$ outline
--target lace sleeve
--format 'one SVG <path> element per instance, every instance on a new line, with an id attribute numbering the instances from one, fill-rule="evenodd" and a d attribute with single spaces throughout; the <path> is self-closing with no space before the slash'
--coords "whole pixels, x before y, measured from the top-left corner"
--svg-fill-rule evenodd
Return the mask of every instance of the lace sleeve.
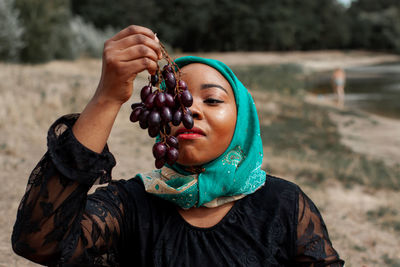
<path id="1" fill-rule="evenodd" d="M 296 256 L 296 266 L 310 266 L 314 267 L 325 266 L 338 267 L 344 265 L 344 261 L 340 259 L 338 254 L 333 247 L 331 242 L 324 222 L 317 208 L 314 204 L 301 190 L 299 196 L 297 235 L 297 240 L 296 245 L 297 249 Z"/>
<path id="2" fill-rule="evenodd" d="M 87 192 L 97 179 L 101 183 L 109 182 L 111 178 L 111 170 L 115 164 L 115 159 L 106 147 L 102 153 L 96 153 L 86 148 L 77 141 L 72 133 L 71 127 L 79 115 L 74 114 L 62 117 L 51 126 L 48 135 L 48 151 L 33 170 L 29 178 L 26 192 L 21 201 L 12 235 L 12 243 L 14 251 L 20 255 L 38 263 L 54 266 L 73 261 L 78 263 L 103 265 L 107 262 L 115 266 L 113 256 L 118 237 L 121 233 L 121 224 L 123 216 L 123 205 L 119 198 L 117 185 L 113 183 L 88 197 Z"/>

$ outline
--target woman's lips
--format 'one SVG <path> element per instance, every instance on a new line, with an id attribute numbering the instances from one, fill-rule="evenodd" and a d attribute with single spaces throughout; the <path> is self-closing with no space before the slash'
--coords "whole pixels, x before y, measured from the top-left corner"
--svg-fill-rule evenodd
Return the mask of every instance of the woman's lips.
<path id="1" fill-rule="evenodd" d="M 190 140 L 197 139 L 205 136 L 200 134 L 194 133 L 182 133 L 177 136 L 179 141 L 180 139 L 185 140 Z"/>
<path id="2" fill-rule="evenodd" d="M 178 129 L 175 135 L 178 139 L 187 140 L 191 140 L 200 138 L 205 136 L 204 132 L 200 129 L 195 127 L 191 129 L 182 128 Z"/>

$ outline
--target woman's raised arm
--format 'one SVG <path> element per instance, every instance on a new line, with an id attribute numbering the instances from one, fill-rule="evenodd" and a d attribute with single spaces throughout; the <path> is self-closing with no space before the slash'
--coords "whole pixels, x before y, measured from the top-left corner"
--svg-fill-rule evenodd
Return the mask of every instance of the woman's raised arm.
<path id="1" fill-rule="evenodd" d="M 82 113 L 62 117 L 51 126 L 48 135 L 48 150 L 29 177 L 26 193 L 21 201 L 12 237 L 13 248 L 16 253 L 36 262 L 49 265 L 74 261 L 85 264 L 99 263 L 101 256 L 116 253 L 119 238 L 124 231 L 124 222 L 126 215 L 120 196 L 124 191 L 112 182 L 105 188 L 88 197 L 87 193 L 96 180 L 105 183 L 111 181 L 111 171 L 115 164 L 115 159 L 108 150 L 106 143 L 121 105 L 130 98 L 133 88 L 133 81 L 138 73 L 144 70 L 154 73 L 157 68 L 157 60 L 162 56 L 157 38 L 150 30 L 139 26 L 129 26 L 104 43 L 103 64 L 101 79 L 95 94 Z"/>
<path id="2" fill-rule="evenodd" d="M 94 96 L 84 110 L 73 128 L 74 136 L 85 146 L 94 151 L 99 153 L 102 151 L 111 131 L 113 124 L 122 104 L 129 100 L 132 94 L 133 88 L 133 81 L 138 73 L 147 69 L 153 75 L 156 71 L 158 67 L 157 62 L 162 56 L 158 40 L 152 31 L 146 28 L 138 26 L 130 26 L 117 34 L 112 38 L 106 41 L 104 46 L 102 74 L 98 87 Z"/>
<path id="3" fill-rule="evenodd" d="M 111 181 L 111 171 L 116 162 L 106 146 L 102 153 L 97 153 L 88 149 L 78 142 L 73 134 L 71 129 L 79 114 L 72 114 L 60 118 L 50 127 L 48 135 L 48 150 L 32 172 L 29 178 L 26 192 L 20 204 L 12 236 L 12 243 L 14 251 L 18 254 L 35 262 L 50 265 L 67 262 L 77 259 L 88 262 L 92 261 L 98 256 L 105 253 L 109 253 L 116 244 L 115 239 L 121 233 L 124 217 L 124 207 L 119 199 L 119 195 L 102 194 L 99 201 L 98 193 L 93 197 L 87 197 L 87 192 L 97 179 L 102 183 Z M 99 202 L 110 203 L 116 201 L 116 205 L 103 205 Z M 115 190 L 115 188 L 108 186 L 108 190 Z M 93 253 L 87 253 L 88 249 Z"/>

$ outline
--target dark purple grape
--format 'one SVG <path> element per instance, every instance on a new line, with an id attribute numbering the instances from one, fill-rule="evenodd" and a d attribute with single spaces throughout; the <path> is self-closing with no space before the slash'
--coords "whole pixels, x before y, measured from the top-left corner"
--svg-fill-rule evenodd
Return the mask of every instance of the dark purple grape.
<path id="1" fill-rule="evenodd" d="M 187 90 L 187 86 L 186 82 L 182 81 L 184 80 L 179 80 L 178 83 L 178 87 L 179 89 L 185 91 L 183 90 Z"/>
<path id="2" fill-rule="evenodd" d="M 160 126 L 149 126 L 148 131 L 149 136 L 153 138 L 157 136 L 159 134 L 160 130 Z"/>
<path id="3" fill-rule="evenodd" d="M 139 119 L 139 117 L 143 109 L 140 107 L 136 107 L 138 108 L 135 108 L 132 112 L 130 116 L 130 121 L 133 122 L 137 122 Z"/>
<path id="4" fill-rule="evenodd" d="M 160 142 L 159 142 L 155 144 L 154 143 L 152 151 L 155 158 L 158 159 L 164 158 L 167 152 L 167 147 L 164 143 Z"/>
<path id="5" fill-rule="evenodd" d="M 161 93 L 158 93 L 155 100 L 157 107 L 161 108 L 162 107 L 166 104 L 165 103 L 166 98 L 164 93 L 163 92 L 159 92 Z"/>
<path id="6" fill-rule="evenodd" d="M 172 123 L 174 126 L 178 126 L 181 123 L 182 119 L 182 115 L 183 115 L 181 110 L 179 109 L 175 111 L 173 115 L 172 122 Z"/>
<path id="7" fill-rule="evenodd" d="M 155 162 L 155 166 L 157 169 L 161 169 L 165 164 L 166 160 L 165 158 L 159 158 L 161 159 L 156 159 Z"/>
<path id="8" fill-rule="evenodd" d="M 173 147 L 170 147 L 167 152 L 167 162 L 169 165 L 173 165 L 177 160 L 179 155 L 179 153 L 177 149 Z"/>
<path id="9" fill-rule="evenodd" d="M 175 109 L 179 109 L 181 107 L 181 103 L 179 97 L 179 95 L 176 95 L 174 99 L 174 103 L 175 103 L 174 107 Z"/>
<path id="10" fill-rule="evenodd" d="M 181 102 L 185 107 L 189 107 L 192 106 L 193 102 L 193 98 L 189 91 L 187 90 L 183 91 L 180 95 L 180 98 Z"/>
<path id="11" fill-rule="evenodd" d="M 190 114 L 186 113 L 187 114 L 184 114 L 182 118 L 182 122 L 184 126 L 186 129 L 190 129 L 193 128 L 194 124 L 194 122 L 192 116 Z"/>
<path id="12" fill-rule="evenodd" d="M 168 136 L 171 132 L 171 128 L 169 124 L 165 124 L 164 126 L 165 132 Z"/>
<path id="13" fill-rule="evenodd" d="M 149 85 L 145 86 L 141 89 L 141 90 L 140 94 L 142 102 L 145 102 L 147 98 L 152 92 L 152 87 Z"/>
<path id="14" fill-rule="evenodd" d="M 173 96 L 169 93 L 165 93 L 165 105 L 168 107 L 174 107 L 175 103 Z"/>
<path id="15" fill-rule="evenodd" d="M 168 87 L 166 91 L 166 92 L 172 95 L 173 97 L 175 94 L 175 88 L 169 89 Z"/>
<path id="16" fill-rule="evenodd" d="M 177 138 L 173 136 L 168 136 L 166 139 L 166 141 L 168 145 L 177 149 L 179 148 L 179 143 Z"/>
<path id="17" fill-rule="evenodd" d="M 147 125 L 148 116 L 150 113 L 150 111 L 146 109 L 143 109 L 139 117 L 139 121 L 143 123 L 146 123 Z"/>
<path id="18" fill-rule="evenodd" d="M 145 122 L 139 121 L 139 124 L 142 129 L 144 129 L 148 128 L 148 126 L 147 122 Z"/>
<path id="19" fill-rule="evenodd" d="M 153 75 L 151 75 L 151 84 L 154 86 L 156 86 L 157 82 L 158 84 L 159 79 L 158 72 L 157 72 Z"/>
<path id="20" fill-rule="evenodd" d="M 143 103 L 141 102 L 137 102 L 139 103 L 135 103 L 131 104 L 131 109 L 133 110 L 138 107 L 142 107 L 143 105 Z"/>
<path id="21" fill-rule="evenodd" d="M 167 65 L 164 66 L 162 72 L 163 77 L 165 78 L 165 75 L 168 73 L 173 73 L 173 70 L 171 66 L 167 64 Z"/>
<path id="22" fill-rule="evenodd" d="M 153 108 L 155 103 L 156 94 L 153 93 L 149 95 L 148 96 L 145 101 L 145 106 L 149 109 Z"/>
<path id="23" fill-rule="evenodd" d="M 151 112 L 148 117 L 148 125 L 151 126 L 158 126 L 159 128 L 161 121 L 161 117 L 158 111 L 155 110 L 151 111 Z"/>
<path id="24" fill-rule="evenodd" d="M 193 116 L 193 114 L 191 110 L 187 107 L 185 107 L 185 113 L 190 114 L 188 115 Z"/>
<path id="25" fill-rule="evenodd" d="M 164 124 L 169 123 L 172 119 L 172 114 L 170 108 L 169 108 L 165 106 L 161 108 L 161 113 L 160 111 L 162 121 Z"/>
<path id="26" fill-rule="evenodd" d="M 188 90 L 187 85 L 183 80 L 176 81 L 179 76 L 175 76 L 174 66 L 168 64 L 163 67 L 162 73 L 158 69 L 158 72 L 150 76 L 150 83 L 142 88 L 140 93 L 141 103 L 135 103 L 131 105 L 132 112 L 129 119 L 133 122 L 139 121 L 139 124 L 142 129 L 148 129 L 149 136 L 154 137 L 163 134 L 164 141 L 156 143 L 153 147 L 153 154 L 155 158 L 155 164 L 156 168 L 160 169 L 167 163 L 171 165 L 175 163 L 178 159 L 179 154 L 178 149 L 179 145 L 177 137 L 171 136 L 171 121 L 173 125 L 177 126 L 183 123 L 185 127 L 189 129 L 193 127 L 194 123 L 192 114 L 189 108 L 193 103 L 193 98 Z M 166 88 L 162 91 L 159 89 L 153 92 L 153 86 L 158 87 L 163 80 Z"/>
<path id="27" fill-rule="evenodd" d="M 173 90 L 176 86 L 176 79 L 173 73 L 170 72 L 168 73 L 164 76 L 165 82 L 166 87 L 169 89 Z"/>

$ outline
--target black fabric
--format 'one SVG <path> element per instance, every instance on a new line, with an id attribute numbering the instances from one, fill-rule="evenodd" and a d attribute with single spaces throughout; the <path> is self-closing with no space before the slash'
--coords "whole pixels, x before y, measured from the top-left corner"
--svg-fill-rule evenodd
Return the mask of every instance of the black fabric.
<path id="1" fill-rule="evenodd" d="M 33 261 L 51 266 L 343 266 L 343 262 L 333 248 L 325 225 L 317 208 L 298 186 L 285 180 L 267 175 L 266 184 L 256 192 L 237 201 L 225 217 L 216 225 L 210 228 L 200 228 L 190 225 L 182 218 L 173 204 L 146 193 L 142 181 L 138 179 L 111 181 L 111 170 L 115 163 L 114 158 L 107 148 L 100 154 L 88 150 L 75 139 L 70 128 L 78 116 L 74 115 L 61 118 L 50 128 L 48 139 L 48 151 L 35 168 L 29 178 L 27 190 L 20 204 L 12 237 L 12 241 L 15 252 Z M 102 182 L 110 181 L 107 186 L 98 188 L 94 194 L 87 196 L 88 189 L 98 178 Z"/>
<path id="2" fill-rule="evenodd" d="M 69 114 L 58 119 L 50 128 L 48 132 L 48 151 L 52 160 L 59 170 L 70 179 L 91 185 L 97 180 L 101 184 L 111 181 L 111 171 L 116 163 L 112 154 L 108 152 L 108 147 L 106 146 L 101 154 L 94 152 L 79 144 L 72 132 L 71 128 L 79 116 L 79 114 Z"/>

